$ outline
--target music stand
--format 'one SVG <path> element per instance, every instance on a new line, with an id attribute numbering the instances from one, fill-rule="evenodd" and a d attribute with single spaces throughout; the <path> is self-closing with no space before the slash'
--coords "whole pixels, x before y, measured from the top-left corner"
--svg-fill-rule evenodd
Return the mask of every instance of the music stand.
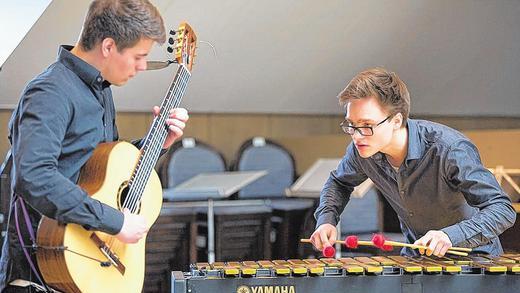
<path id="1" fill-rule="evenodd" d="M 202 173 L 193 177 L 173 188 L 163 189 L 163 195 L 164 199 L 172 201 L 184 201 L 188 200 L 192 202 L 178 202 L 176 206 L 198 207 L 207 206 L 208 244 L 208 262 L 212 264 L 215 260 L 214 206 L 239 206 L 264 205 L 266 201 L 262 200 L 218 201 L 214 203 L 213 199 L 223 199 L 227 198 L 245 186 L 266 175 L 267 171 L 262 170 L 258 171 L 246 171 L 228 172 Z M 206 200 L 202 202 L 199 200 Z"/>

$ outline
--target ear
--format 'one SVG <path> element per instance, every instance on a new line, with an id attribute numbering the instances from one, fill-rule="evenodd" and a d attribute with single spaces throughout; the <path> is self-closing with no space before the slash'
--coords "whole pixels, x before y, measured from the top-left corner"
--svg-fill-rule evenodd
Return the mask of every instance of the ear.
<path id="1" fill-rule="evenodd" d="M 394 127 L 393 125 L 394 130 L 397 130 L 401 128 L 403 123 L 403 119 L 402 112 L 401 114 L 400 112 L 395 115 L 394 116 L 392 119 L 394 123 Z"/>
<path id="2" fill-rule="evenodd" d="M 117 47 L 114 40 L 111 38 L 105 38 L 101 43 L 101 50 L 102 54 L 105 58 L 109 56 L 114 52 L 117 51 Z"/>

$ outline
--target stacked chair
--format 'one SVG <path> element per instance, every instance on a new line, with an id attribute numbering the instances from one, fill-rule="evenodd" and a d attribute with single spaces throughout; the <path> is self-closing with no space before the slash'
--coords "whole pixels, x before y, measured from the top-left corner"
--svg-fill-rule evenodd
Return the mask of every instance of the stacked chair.
<path id="1" fill-rule="evenodd" d="M 207 260 L 208 241 L 207 236 L 207 215 L 208 209 L 197 204 L 190 204 L 205 202 L 207 198 L 195 195 L 186 202 L 186 197 L 176 198 L 174 193 L 168 192 L 184 182 L 202 173 L 214 173 L 227 171 L 225 160 L 221 153 L 211 146 L 194 138 L 186 138 L 176 142 L 162 158 L 157 170 L 163 186 L 165 190 L 163 206 L 159 218 L 148 234 L 146 263 L 145 292 L 168 292 L 170 278 L 169 273 L 173 270 L 187 271 L 190 263 Z M 269 236 L 271 228 L 271 208 L 267 206 L 228 207 L 224 206 L 214 206 L 215 237 L 215 253 L 216 261 L 221 261 L 241 259 L 269 259 L 271 251 Z M 218 203 L 228 202 L 223 200 Z"/>
<path id="2" fill-rule="evenodd" d="M 172 270 L 188 270 L 190 263 L 196 262 L 196 253 L 194 244 L 197 236 L 196 213 L 190 210 L 183 208 L 177 208 L 170 203 L 164 203 L 158 218 L 148 233 L 146 241 L 145 275 L 144 292 L 169 292 L 170 284 L 170 274 Z"/>
<path id="3" fill-rule="evenodd" d="M 196 241 L 199 233 L 198 216 L 197 210 L 193 208 L 177 207 L 173 198 L 165 198 L 160 215 L 148 234 L 146 248 L 146 264 L 144 292 L 169 292 L 170 272 L 174 270 L 188 270 L 190 264 L 197 261 Z M 175 143 L 163 157 L 158 167 L 158 173 L 164 188 L 172 188 L 196 175 L 206 172 L 222 172 L 227 170 L 223 156 L 210 146 L 193 138 L 186 138 Z"/>
<path id="4" fill-rule="evenodd" d="M 10 155 L 10 149 L 4 161 L 0 166 L 0 229 L 1 233 L 0 240 L 0 248 L 2 248 L 4 238 L 7 230 L 7 222 L 9 214 L 11 194 L 11 178 L 10 176 L 12 168 L 12 158 Z"/>

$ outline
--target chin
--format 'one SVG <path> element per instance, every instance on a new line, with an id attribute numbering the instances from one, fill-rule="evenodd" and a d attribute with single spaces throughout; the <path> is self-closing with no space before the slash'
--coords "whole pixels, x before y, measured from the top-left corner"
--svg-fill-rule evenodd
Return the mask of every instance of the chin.
<path id="1" fill-rule="evenodd" d="M 118 86 L 122 86 L 126 84 L 127 82 L 127 80 L 123 81 L 118 81 L 110 84 L 113 85 Z"/>
<path id="2" fill-rule="evenodd" d="M 367 158 L 371 157 L 373 154 L 374 153 L 365 153 L 367 152 L 362 153 L 360 152 L 359 154 L 361 157 L 366 159 Z"/>
<path id="3" fill-rule="evenodd" d="M 360 157 L 365 158 L 365 159 L 370 157 L 374 155 L 375 153 L 374 151 L 370 150 L 359 150 L 358 148 L 358 155 L 359 153 Z"/>

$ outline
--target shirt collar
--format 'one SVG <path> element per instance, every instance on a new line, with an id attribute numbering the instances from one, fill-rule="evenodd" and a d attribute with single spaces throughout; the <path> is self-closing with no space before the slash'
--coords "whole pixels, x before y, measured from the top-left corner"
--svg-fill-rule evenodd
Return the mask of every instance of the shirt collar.
<path id="1" fill-rule="evenodd" d="M 408 137 L 408 151 L 406 161 L 411 160 L 417 159 L 421 158 L 425 151 L 426 147 L 426 140 L 421 139 L 419 131 L 417 124 L 417 121 L 409 118 L 407 119 Z"/>
<path id="2" fill-rule="evenodd" d="M 61 45 L 59 49 L 58 56 L 58 62 L 62 63 L 66 67 L 72 71 L 82 80 L 88 85 L 94 88 L 94 89 L 101 90 L 110 85 L 109 81 L 105 81 L 101 75 L 100 71 L 93 66 L 70 52 L 74 46 L 65 45 Z"/>
<path id="3" fill-rule="evenodd" d="M 417 159 L 421 158 L 426 149 L 426 140 L 422 139 L 417 125 L 417 121 L 409 118 L 407 119 L 408 139 L 408 148 L 407 155 L 403 163 L 407 165 L 408 161 Z M 374 160 L 381 163 L 385 157 L 384 153 L 379 152 L 370 157 Z"/>

